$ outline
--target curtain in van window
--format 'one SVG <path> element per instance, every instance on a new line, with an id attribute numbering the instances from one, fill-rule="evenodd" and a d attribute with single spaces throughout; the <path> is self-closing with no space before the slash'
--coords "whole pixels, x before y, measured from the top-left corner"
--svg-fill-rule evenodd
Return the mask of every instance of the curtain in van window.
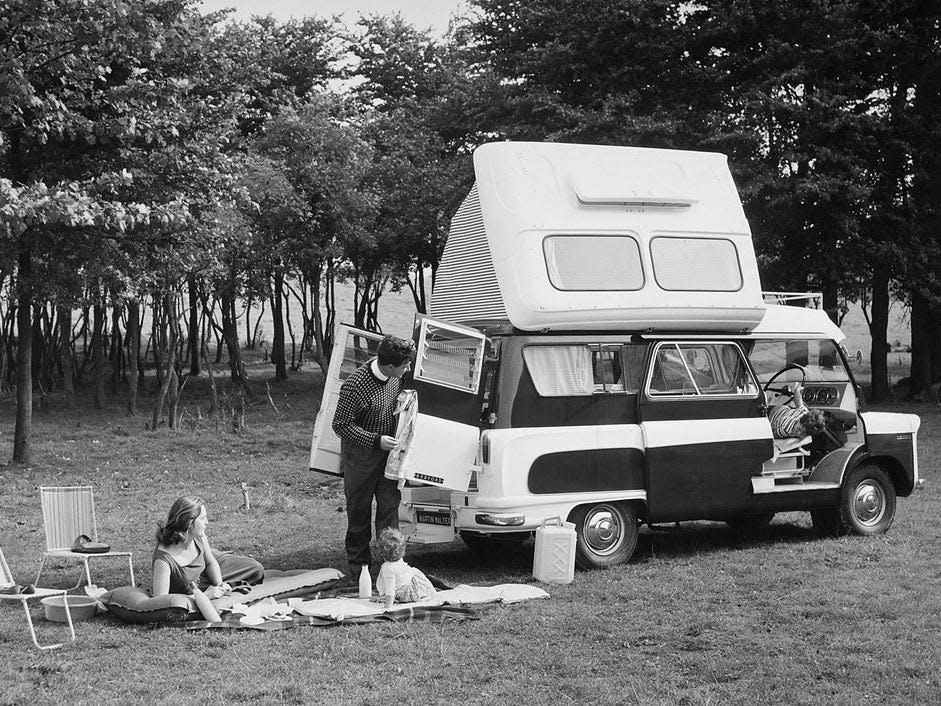
<path id="1" fill-rule="evenodd" d="M 538 394 L 545 397 L 592 395 L 594 390 L 594 381 L 591 351 L 588 346 L 543 346 L 526 346 L 523 350 L 523 357 Z"/>

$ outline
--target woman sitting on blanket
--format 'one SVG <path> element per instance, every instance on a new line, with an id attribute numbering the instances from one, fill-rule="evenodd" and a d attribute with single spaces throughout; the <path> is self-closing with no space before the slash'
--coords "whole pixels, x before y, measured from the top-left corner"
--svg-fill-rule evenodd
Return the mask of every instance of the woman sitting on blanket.
<path id="1" fill-rule="evenodd" d="M 165 524 L 159 526 L 156 536 L 157 545 L 153 554 L 153 574 L 152 595 L 156 597 L 170 593 L 191 594 L 194 583 L 210 599 L 231 593 L 230 582 L 260 583 L 264 577 L 264 569 L 260 563 L 250 557 L 237 555 L 229 552 L 213 553 L 206 536 L 206 529 L 209 525 L 205 504 L 199 497 L 179 497 L 171 506 Z"/>

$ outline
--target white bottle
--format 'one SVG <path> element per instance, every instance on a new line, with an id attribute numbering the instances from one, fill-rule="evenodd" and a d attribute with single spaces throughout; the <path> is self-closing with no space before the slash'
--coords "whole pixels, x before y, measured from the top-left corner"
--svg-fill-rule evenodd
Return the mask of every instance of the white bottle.
<path id="1" fill-rule="evenodd" d="M 206 621 L 213 622 L 220 622 L 221 618 L 218 612 L 204 592 L 199 589 L 194 582 L 191 585 L 193 598 L 196 605 Z"/>
<path id="2" fill-rule="evenodd" d="M 368 567 L 365 563 L 361 568 L 361 572 L 359 578 L 359 598 L 364 598 L 369 599 L 372 595 L 372 582 Z"/>

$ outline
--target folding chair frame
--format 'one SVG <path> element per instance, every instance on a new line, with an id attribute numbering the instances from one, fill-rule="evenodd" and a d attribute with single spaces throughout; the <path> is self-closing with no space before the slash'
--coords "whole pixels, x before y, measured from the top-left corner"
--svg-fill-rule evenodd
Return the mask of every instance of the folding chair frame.
<path id="1" fill-rule="evenodd" d="M 46 645 L 41 645 L 38 641 L 28 603 L 29 600 L 45 598 L 49 596 L 62 595 L 70 636 L 70 641 L 74 641 L 76 637 L 67 597 L 67 589 L 49 589 L 37 588 L 34 593 L 26 594 L 12 594 L 0 593 L 0 600 L 18 600 L 23 606 L 32 641 L 36 648 L 40 650 L 52 650 L 63 646 L 65 642 Z M 12 580 L 12 575 L 0 548 L 0 568 L 3 574 Z"/>
<path id="2" fill-rule="evenodd" d="M 119 551 L 111 551 L 91 554 L 71 551 L 70 546 L 62 546 L 63 538 L 56 536 L 62 533 L 54 528 L 50 528 L 50 524 L 53 520 L 51 507 L 53 503 L 47 502 L 47 497 L 59 494 L 69 494 L 82 495 L 85 502 L 81 509 L 88 513 L 83 518 L 85 522 L 72 521 L 72 535 L 88 534 L 94 541 L 98 541 L 96 520 L 92 486 L 69 486 L 65 487 L 40 487 L 40 494 L 42 502 L 42 510 L 47 549 L 43 557 L 34 583 L 38 586 L 47 558 L 54 558 L 81 561 L 83 565 L 83 571 L 73 589 L 81 588 L 84 580 L 88 585 L 92 584 L 89 564 L 91 559 L 122 557 L 127 557 L 131 585 L 136 586 L 131 552 Z M 69 543 L 75 537 L 68 537 Z M 83 497 L 87 494 L 87 500 Z"/>

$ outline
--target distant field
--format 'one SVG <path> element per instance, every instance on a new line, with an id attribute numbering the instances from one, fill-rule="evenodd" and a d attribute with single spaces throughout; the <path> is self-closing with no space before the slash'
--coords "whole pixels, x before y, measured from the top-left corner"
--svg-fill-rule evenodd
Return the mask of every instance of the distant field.
<path id="1" fill-rule="evenodd" d="M 384 333 L 410 337 L 415 311 L 412 296 L 406 289 L 397 293 L 389 292 L 383 295 L 379 309 L 379 321 Z M 868 380 L 871 342 L 867 324 L 859 306 L 852 306 L 842 323 L 841 328 L 846 336 L 844 345 L 853 363 L 857 351 L 861 352 L 863 364 L 859 366 L 853 365 L 855 372 Z M 898 303 L 893 303 L 890 312 L 890 318 L 887 338 L 890 344 L 897 342 L 903 345 L 911 345 L 911 334 L 907 311 Z M 338 310 L 337 321 L 343 323 L 353 323 L 353 294 L 351 286 L 337 284 L 336 295 Z M 892 353 L 889 357 L 889 372 L 892 383 L 908 375 L 910 357 L 909 353 Z M 262 338 L 270 341 L 272 329 L 270 317 L 265 316 L 259 331 Z M 296 331 L 300 331 L 300 317 L 294 315 L 292 310 L 292 318 Z M 253 322 L 258 313 L 257 309 L 252 315 Z M 244 323 L 239 329 L 244 333 Z"/>

